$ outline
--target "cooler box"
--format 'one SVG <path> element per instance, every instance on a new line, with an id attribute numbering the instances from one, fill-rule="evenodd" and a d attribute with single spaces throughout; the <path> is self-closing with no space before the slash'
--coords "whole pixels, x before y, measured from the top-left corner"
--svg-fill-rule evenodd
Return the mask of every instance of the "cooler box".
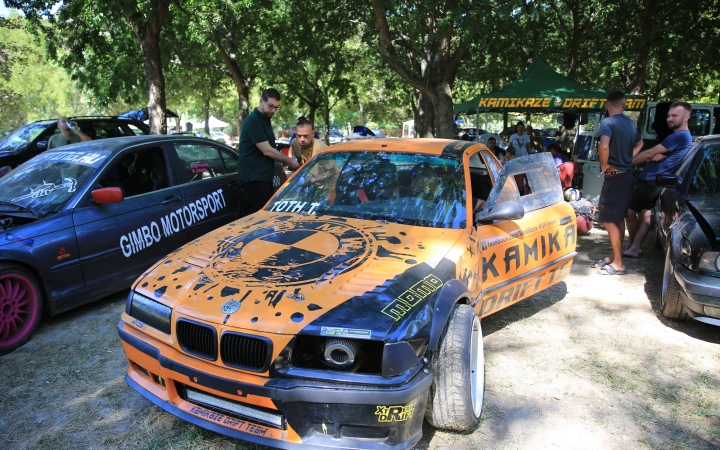
<path id="1" fill-rule="evenodd" d="M 599 204 L 598 203 L 604 178 L 598 176 L 600 173 L 600 165 L 599 161 L 583 161 L 583 181 L 582 190 L 583 198 L 587 199 L 595 205 Z"/>

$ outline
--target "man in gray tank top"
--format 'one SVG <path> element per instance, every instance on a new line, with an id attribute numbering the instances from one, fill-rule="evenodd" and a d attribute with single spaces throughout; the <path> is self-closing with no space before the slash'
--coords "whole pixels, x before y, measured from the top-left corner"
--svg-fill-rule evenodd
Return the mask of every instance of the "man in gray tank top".
<path id="1" fill-rule="evenodd" d="M 606 104 L 608 115 L 601 123 L 597 134 L 599 138 L 598 151 L 600 166 L 604 178 L 598 206 L 598 219 L 606 229 L 612 246 L 612 254 L 596 262 L 593 266 L 601 269 L 597 272 L 604 275 L 625 275 L 626 271 L 622 259 L 622 243 L 625 231 L 625 219 L 628 214 L 629 201 L 633 186 L 632 165 L 632 159 L 642 148 L 643 142 L 634 122 L 623 114 L 625 106 L 625 95 L 619 91 L 613 91 L 608 94 Z"/>

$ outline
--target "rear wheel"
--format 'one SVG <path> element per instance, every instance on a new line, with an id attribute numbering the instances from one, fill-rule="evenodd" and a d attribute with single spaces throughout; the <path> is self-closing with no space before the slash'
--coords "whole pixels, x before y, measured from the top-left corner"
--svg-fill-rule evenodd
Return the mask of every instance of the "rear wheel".
<path id="1" fill-rule="evenodd" d="M 661 300 L 661 305 L 660 309 L 663 316 L 668 318 L 680 320 L 685 320 L 689 319 L 689 315 L 685 310 L 679 295 L 680 291 L 680 287 L 675 277 L 671 251 L 671 245 L 669 242 L 667 251 L 663 276 Z"/>
<path id="2" fill-rule="evenodd" d="M 438 428 L 457 430 L 468 430 L 474 427 L 481 417 L 485 386 L 482 332 L 480 321 L 472 307 L 465 305 L 456 305 L 431 361 L 431 368 L 434 377 L 428 398 L 425 416 L 429 423 Z"/>
<path id="3" fill-rule="evenodd" d="M 23 345 L 27 342 L 38 327 L 42 313 L 43 299 L 39 284 L 34 275 L 22 267 L 11 264 L 0 264 L 0 355 L 8 353 Z"/>

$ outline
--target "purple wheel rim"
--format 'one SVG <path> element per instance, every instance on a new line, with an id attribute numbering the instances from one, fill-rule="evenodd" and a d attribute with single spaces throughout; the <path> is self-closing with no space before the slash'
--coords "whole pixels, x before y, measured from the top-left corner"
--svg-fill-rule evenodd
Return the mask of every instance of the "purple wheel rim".
<path id="1" fill-rule="evenodd" d="M 17 273 L 0 275 L 0 347 L 9 347 L 18 343 L 30 333 L 38 317 L 39 311 L 39 302 L 36 290 L 32 282 L 26 277 Z"/>

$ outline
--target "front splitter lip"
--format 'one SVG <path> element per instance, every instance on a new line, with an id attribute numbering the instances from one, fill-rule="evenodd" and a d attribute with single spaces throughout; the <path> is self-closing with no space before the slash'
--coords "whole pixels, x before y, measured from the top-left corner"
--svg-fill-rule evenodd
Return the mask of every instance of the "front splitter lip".
<path id="1" fill-rule="evenodd" d="M 162 355 L 159 349 L 132 335 L 124 330 L 124 321 L 119 321 L 118 334 L 122 341 L 159 362 L 162 367 L 184 375 L 191 379 L 197 379 L 199 384 L 233 396 L 239 391 L 284 402 L 327 403 L 366 404 L 401 404 L 410 402 L 428 390 L 432 383 L 432 374 L 421 371 L 405 384 L 396 387 L 345 385 L 338 383 L 316 382 L 311 380 L 284 378 L 275 383 L 271 380 L 263 386 L 244 383 L 211 375 L 175 361 Z"/>
<path id="2" fill-rule="evenodd" d="M 432 375 L 422 371 L 405 385 L 395 387 L 361 386 L 346 386 L 339 383 L 328 388 L 327 383 L 321 386 L 309 380 L 289 380 L 297 382 L 282 386 L 260 385 L 243 383 L 230 379 L 217 377 L 181 364 L 161 355 L 161 350 L 123 329 L 124 322 L 120 321 L 118 332 L 124 344 L 156 360 L 165 369 L 186 376 L 201 388 L 205 387 L 236 396 L 238 391 L 257 396 L 262 396 L 286 405 L 311 403 L 357 405 L 369 405 L 404 404 L 409 403 L 426 394 L 432 382 Z M 284 437 L 263 437 L 243 431 L 211 421 L 187 411 L 187 407 L 195 404 L 183 400 L 179 403 L 163 398 L 155 393 L 145 385 L 146 381 L 131 367 L 125 378 L 127 384 L 163 410 L 195 425 L 226 436 L 250 442 L 278 448 L 345 448 L 369 450 L 382 448 L 392 450 L 409 448 L 422 438 L 422 420 L 411 427 L 403 442 L 389 442 L 375 438 L 357 438 L 337 435 L 329 436 L 313 430 L 300 436 L 301 442 L 287 442 Z"/>

